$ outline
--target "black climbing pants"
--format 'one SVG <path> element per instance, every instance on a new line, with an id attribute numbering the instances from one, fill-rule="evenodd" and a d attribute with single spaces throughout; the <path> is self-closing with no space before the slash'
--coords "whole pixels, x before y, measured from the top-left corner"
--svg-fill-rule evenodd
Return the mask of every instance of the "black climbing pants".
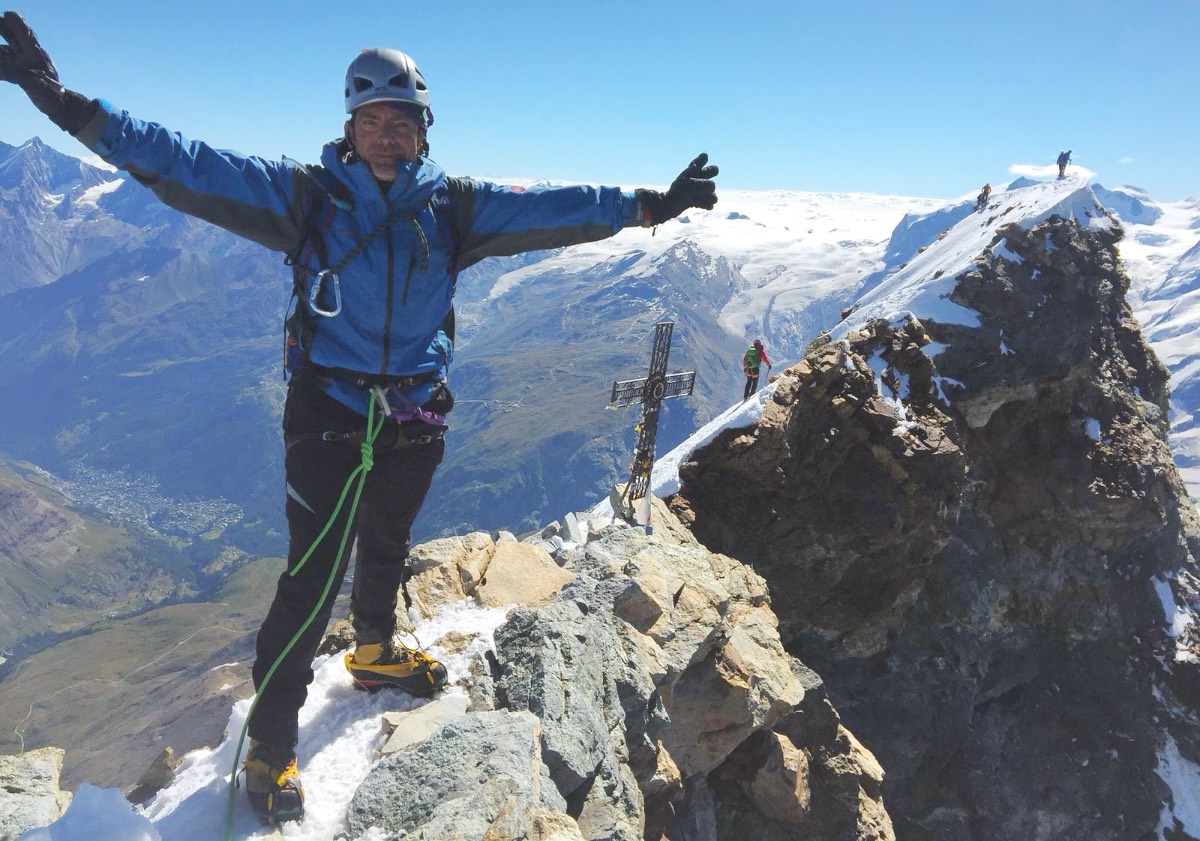
<path id="1" fill-rule="evenodd" d="M 285 571 L 278 580 L 275 598 L 258 633 L 253 679 L 260 696 L 248 731 L 254 740 L 294 746 L 298 737 L 298 715 L 314 675 L 311 664 L 327 625 L 348 564 L 350 548 L 358 536 L 351 610 L 359 643 L 378 642 L 392 635 L 399 590 L 405 572 L 411 529 L 444 454 L 445 443 L 439 434 L 427 443 L 396 446 L 438 429 L 386 421 L 373 449 L 373 466 L 367 476 L 346 551 L 336 558 L 353 495 L 353 486 L 338 518 L 295 577 Z M 287 484 L 286 512 L 289 529 L 288 570 L 293 569 L 326 525 L 350 474 L 362 461 L 361 440 L 322 441 L 320 433 L 365 433 L 368 420 L 323 392 L 313 377 L 302 372 L 291 380 L 284 415 L 285 465 Z M 262 679 L 317 605 L 318 615 L 293 646 L 264 688 Z M 333 567 L 333 582 L 322 600 Z"/>
<path id="2" fill-rule="evenodd" d="M 759 376 L 757 372 L 753 374 L 747 374 L 747 379 L 743 399 L 746 400 L 757 391 Z"/>

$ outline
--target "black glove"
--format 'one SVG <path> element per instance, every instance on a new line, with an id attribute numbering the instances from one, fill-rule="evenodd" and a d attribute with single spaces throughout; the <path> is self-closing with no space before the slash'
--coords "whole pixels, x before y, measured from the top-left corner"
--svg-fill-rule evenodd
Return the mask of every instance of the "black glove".
<path id="1" fill-rule="evenodd" d="M 716 165 L 707 165 L 708 153 L 700 153 L 674 181 L 666 194 L 642 188 L 634 192 L 638 203 L 635 207 L 634 219 L 643 226 L 650 227 L 676 217 L 690 207 L 712 209 L 717 201 L 713 179 L 720 171 Z"/>
<path id="2" fill-rule="evenodd" d="M 20 15 L 10 11 L 0 16 L 0 35 L 8 45 L 0 45 L 0 80 L 18 84 L 37 108 L 45 114 L 59 127 L 72 134 L 77 134 L 95 114 L 99 106 L 96 102 L 64 88 L 59 81 L 57 71 L 50 57 L 40 45 L 35 35 Z"/>

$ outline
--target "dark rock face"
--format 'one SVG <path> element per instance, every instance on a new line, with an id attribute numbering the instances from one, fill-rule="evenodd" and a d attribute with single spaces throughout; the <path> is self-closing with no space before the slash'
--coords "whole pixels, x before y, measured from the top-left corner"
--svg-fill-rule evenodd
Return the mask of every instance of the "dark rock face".
<path id="1" fill-rule="evenodd" d="M 1167 374 L 1144 342 L 1123 297 L 1129 282 L 1117 264 L 1118 229 L 1095 233 L 1057 217 L 1031 230 L 1006 227 L 980 264 L 960 278 L 951 300 L 978 313 L 979 326 L 874 322 L 843 340 L 816 346 L 784 377 L 759 426 L 724 433 L 681 470 L 682 489 L 671 505 L 708 547 L 750 563 L 768 582 L 785 646 L 821 675 L 847 727 L 878 757 L 885 771 L 884 795 L 900 839 L 1157 839 L 1159 824 L 1191 838 L 1169 811 L 1176 795 L 1157 773 L 1166 746 L 1194 764 L 1200 760 L 1200 642 L 1196 621 L 1169 634 L 1168 602 L 1197 615 L 1196 563 L 1200 526 L 1167 449 Z"/>

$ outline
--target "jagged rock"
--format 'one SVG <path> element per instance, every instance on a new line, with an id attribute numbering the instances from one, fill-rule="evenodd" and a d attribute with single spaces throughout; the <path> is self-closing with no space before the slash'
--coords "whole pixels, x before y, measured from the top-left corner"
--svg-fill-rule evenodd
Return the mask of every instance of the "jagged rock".
<path id="1" fill-rule="evenodd" d="M 607 758 L 614 765 L 624 758 L 623 746 L 615 746 L 616 757 L 609 757 L 611 731 L 623 725 L 619 693 L 638 694 L 648 700 L 652 687 L 631 668 L 621 629 L 600 611 L 594 611 L 585 601 L 560 599 L 538 610 L 517 610 L 496 633 L 496 654 L 501 676 L 497 684 L 497 701 L 504 708 L 535 711 L 541 720 L 545 763 L 560 793 L 568 799 L 584 795 Z"/>
<path id="2" fill-rule="evenodd" d="M 512 604 L 535 605 L 545 603 L 560 589 L 574 578 L 573 574 L 560 568 L 545 550 L 527 543 L 508 542 L 497 544 L 480 584 L 475 591 L 476 599 L 485 607 L 499 607 Z"/>
<path id="3" fill-rule="evenodd" d="M 741 616 L 722 638 L 715 639 L 702 659 L 696 659 L 674 682 L 660 688 L 664 705 L 674 725 L 663 733 L 664 742 L 684 774 L 707 773 L 716 767 L 753 732 L 770 727 L 804 698 L 802 687 L 786 667 L 787 660 L 779 641 L 774 620 L 768 611 L 760 608 Z"/>
<path id="4" fill-rule="evenodd" d="M 723 765 L 739 749 L 745 757 L 762 752 L 753 738 L 789 721 L 803 732 L 805 718 L 795 718 L 806 697 L 800 674 L 807 674 L 782 650 L 763 581 L 740 563 L 673 536 L 681 526 L 662 527 L 675 517 L 656 500 L 653 535 L 640 528 L 610 528 L 568 565 L 579 576 L 543 607 L 517 609 L 496 633 L 496 705 L 537 712 L 543 727 L 543 758 L 550 776 L 586 838 L 660 838 L 694 820 L 682 787 L 683 778 L 701 778 Z M 875 763 L 855 760 L 856 752 L 871 756 L 835 728 L 828 728 L 828 744 L 807 731 L 804 743 L 859 770 Z M 820 805 L 838 827 L 860 825 L 866 806 L 839 798 Z M 879 779 L 864 772 L 863 796 L 886 819 L 879 796 Z M 764 774 L 760 787 L 773 785 Z"/>
<path id="5" fill-rule="evenodd" d="M 468 667 L 468 676 L 458 684 L 467 694 L 469 701 L 468 709 L 472 712 L 483 712 L 497 709 L 496 688 L 492 673 L 493 662 L 490 653 L 483 658 L 475 659 L 471 661 Z"/>
<path id="6" fill-rule="evenodd" d="M 132 803 L 144 803 L 160 790 L 170 785 L 174 778 L 175 771 L 182 762 L 182 758 L 176 756 L 172 747 L 168 746 L 159 754 L 143 774 L 134 788 L 126 794 L 126 798 Z"/>
<path id="7" fill-rule="evenodd" d="M 379 751 L 381 756 L 388 756 L 427 738 L 438 729 L 465 714 L 468 710 L 469 702 L 466 696 L 453 694 L 440 696 L 421 706 L 409 711 L 385 713 L 382 722 L 384 733 L 388 736 L 387 741 Z"/>
<path id="8" fill-rule="evenodd" d="M 853 841 L 881 841 L 895 837 L 889 815 L 884 808 L 881 793 L 883 770 L 876 760 L 841 723 L 825 693 L 820 677 L 793 659 L 793 670 L 807 692 L 802 703 L 771 730 L 759 730 L 738 747 L 716 771 L 709 775 L 700 800 L 720 829 L 708 837 L 732 837 L 756 841 L 801 837 Z"/>
<path id="9" fill-rule="evenodd" d="M 532 829 L 527 841 L 585 841 L 577 823 L 568 815 L 546 809 L 535 809 L 532 816 Z"/>
<path id="10" fill-rule="evenodd" d="M 50 747 L 28 751 L 18 756 L 0 756 L 0 841 L 11 841 L 28 830 L 45 826 L 57 820 L 68 807 L 72 795 L 59 789 L 59 779 L 65 755 L 62 749 Z"/>
<path id="11" fill-rule="evenodd" d="M 565 804 L 549 780 L 541 760 L 540 725 L 536 716 L 525 712 L 497 711 L 467 714 L 448 723 L 430 737 L 378 762 L 355 794 L 346 819 L 350 837 L 358 837 L 371 828 L 417 841 L 443 841 L 459 837 L 503 841 L 539 837 L 571 838 Z"/>
<path id="12" fill-rule="evenodd" d="M 413 575 L 406 585 L 415 609 L 425 618 L 431 618 L 439 608 L 473 595 L 485 606 L 541 603 L 572 577 L 560 568 L 546 550 L 530 543 L 507 539 L 497 543 L 486 533 L 475 532 L 465 536 L 441 539 L 418 545 L 411 550 L 410 563 Z"/>
<path id="13" fill-rule="evenodd" d="M 476 633 L 465 633 L 455 630 L 451 630 L 436 639 L 433 644 L 442 652 L 449 654 L 456 654 L 463 651 L 480 636 Z"/>
<path id="14" fill-rule="evenodd" d="M 917 839 L 1122 839 L 1158 837 L 1175 795 L 1159 775 L 1167 733 L 1189 762 L 1200 761 L 1200 662 L 1192 657 L 1200 525 L 1167 449 L 1167 377 L 1140 335 L 1123 295 L 1128 285 L 1115 251 L 1119 230 L 1090 231 L 1055 216 L 1033 229 L 1005 227 L 975 268 L 960 276 L 950 300 L 979 314 L 979 325 L 873 321 L 842 339 L 814 346 L 782 379 L 757 426 L 723 433 L 681 468 L 682 490 L 670 503 L 706 546 L 748 563 L 767 580 L 787 649 L 820 673 L 849 726 L 888 771 L 881 787 L 899 836 Z M 718 826 L 752 827 L 753 789 L 710 784 Z M 875 790 L 871 761 L 849 774 L 841 761 L 826 764 L 829 787 L 845 802 Z M 1178 619 L 1173 630 L 1163 618 L 1167 603 Z"/>
<path id="15" fill-rule="evenodd" d="M 565 539 L 578 544 L 586 543 L 588 538 L 588 525 L 586 520 L 581 521 L 576 514 L 569 512 L 564 517 L 563 522 Z"/>
<path id="16" fill-rule="evenodd" d="M 317 656 L 332 654 L 350 649 L 355 643 L 355 634 L 352 624 L 347 620 L 338 620 L 330 629 L 323 638 L 316 652 Z"/>
<path id="17" fill-rule="evenodd" d="M 413 575 L 407 585 L 415 609 L 425 618 L 431 618 L 438 608 L 461 600 L 468 595 L 473 595 L 483 578 L 496 546 L 489 534 L 482 532 L 473 532 L 467 535 L 435 540 L 412 547 L 408 562 Z"/>
<path id="18" fill-rule="evenodd" d="M 798 824 L 808 820 L 811 804 L 809 757 L 783 734 L 767 731 L 763 735 L 758 752 L 761 763 L 753 772 L 736 781 L 759 812 L 766 819 L 786 823 Z"/>
<path id="19" fill-rule="evenodd" d="M 565 544 L 561 536 L 555 535 L 547 539 L 543 539 L 535 537 L 528 539 L 524 542 L 542 549 L 552 556 L 556 558 L 560 555 L 564 548 Z"/>

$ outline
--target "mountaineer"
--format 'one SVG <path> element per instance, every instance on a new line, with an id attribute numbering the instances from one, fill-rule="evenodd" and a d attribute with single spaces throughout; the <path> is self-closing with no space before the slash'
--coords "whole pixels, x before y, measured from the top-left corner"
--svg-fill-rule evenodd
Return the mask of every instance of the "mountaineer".
<path id="1" fill-rule="evenodd" d="M 1066 167 L 1069 165 L 1071 158 L 1071 150 L 1060 151 L 1060 153 L 1056 162 L 1059 172 L 1059 179 L 1065 176 Z"/>
<path id="2" fill-rule="evenodd" d="M 985 184 L 978 196 L 974 211 L 978 211 L 986 207 L 990 198 L 991 188 L 989 183 L 985 183 Z"/>
<path id="3" fill-rule="evenodd" d="M 744 354 L 742 362 L 744 372 L 747 379 L 745 387 L 743 400 L 747 399 L 756 392 L 760 373 L 761 364 L 765 362 L 769 371 L 772 364 L 766 352 L 761 338 L 756 338 Z"/>
<path id="4" fill-rule="evenodd" d="M 701 153 L 664 192 L 586 186 L 519 188 L 448 176 L 429 156 L 428 132 L 434 121 L 426 80 L 411 57 L 393 49 L 366 49 L 351 61 L 344 80 L 345 136 L 324 146 L 319 166 L 265 159 L 210 147 L 64 87 L 47 52 L 19 14 L 7 11 L 0 20 L 0 79 L 19 85 L 39 110 L 107 162 L 126 171 L 168 205 L 286 255 L 293 270 L 295 307 L 286 321 L 285 365 L 291 373 L 283 419 L 289 547 L 287 570 L 279 577 L 274 600 L 259 630 L 253 676 L 257 693 L 248 722 L 251 743 L 243 769 L 251 805 L 273 824 L 303 817 L 304 795 L 297 768 L 298 715 L 313 677 L 312 662 L 358 539 L 351 610 L 357 646 L 344 658 L 352 679 L 359 688 L 395 687 L 420 696 L 434 693 L 448 681 L 444 664 L 396 639 L 397 596 L 406 579 L 410 532 L 445 450 L 446 417 L 454 402 L 446 382 L 454 338 L 452 301 L 457 273 L 484 258 L 605 239 L 628 227 L 658 225 L 692 207 L 713 208 L 717 170 Z M 342 505 L 353 482 L 359 483 L 353 504 Z"/>

